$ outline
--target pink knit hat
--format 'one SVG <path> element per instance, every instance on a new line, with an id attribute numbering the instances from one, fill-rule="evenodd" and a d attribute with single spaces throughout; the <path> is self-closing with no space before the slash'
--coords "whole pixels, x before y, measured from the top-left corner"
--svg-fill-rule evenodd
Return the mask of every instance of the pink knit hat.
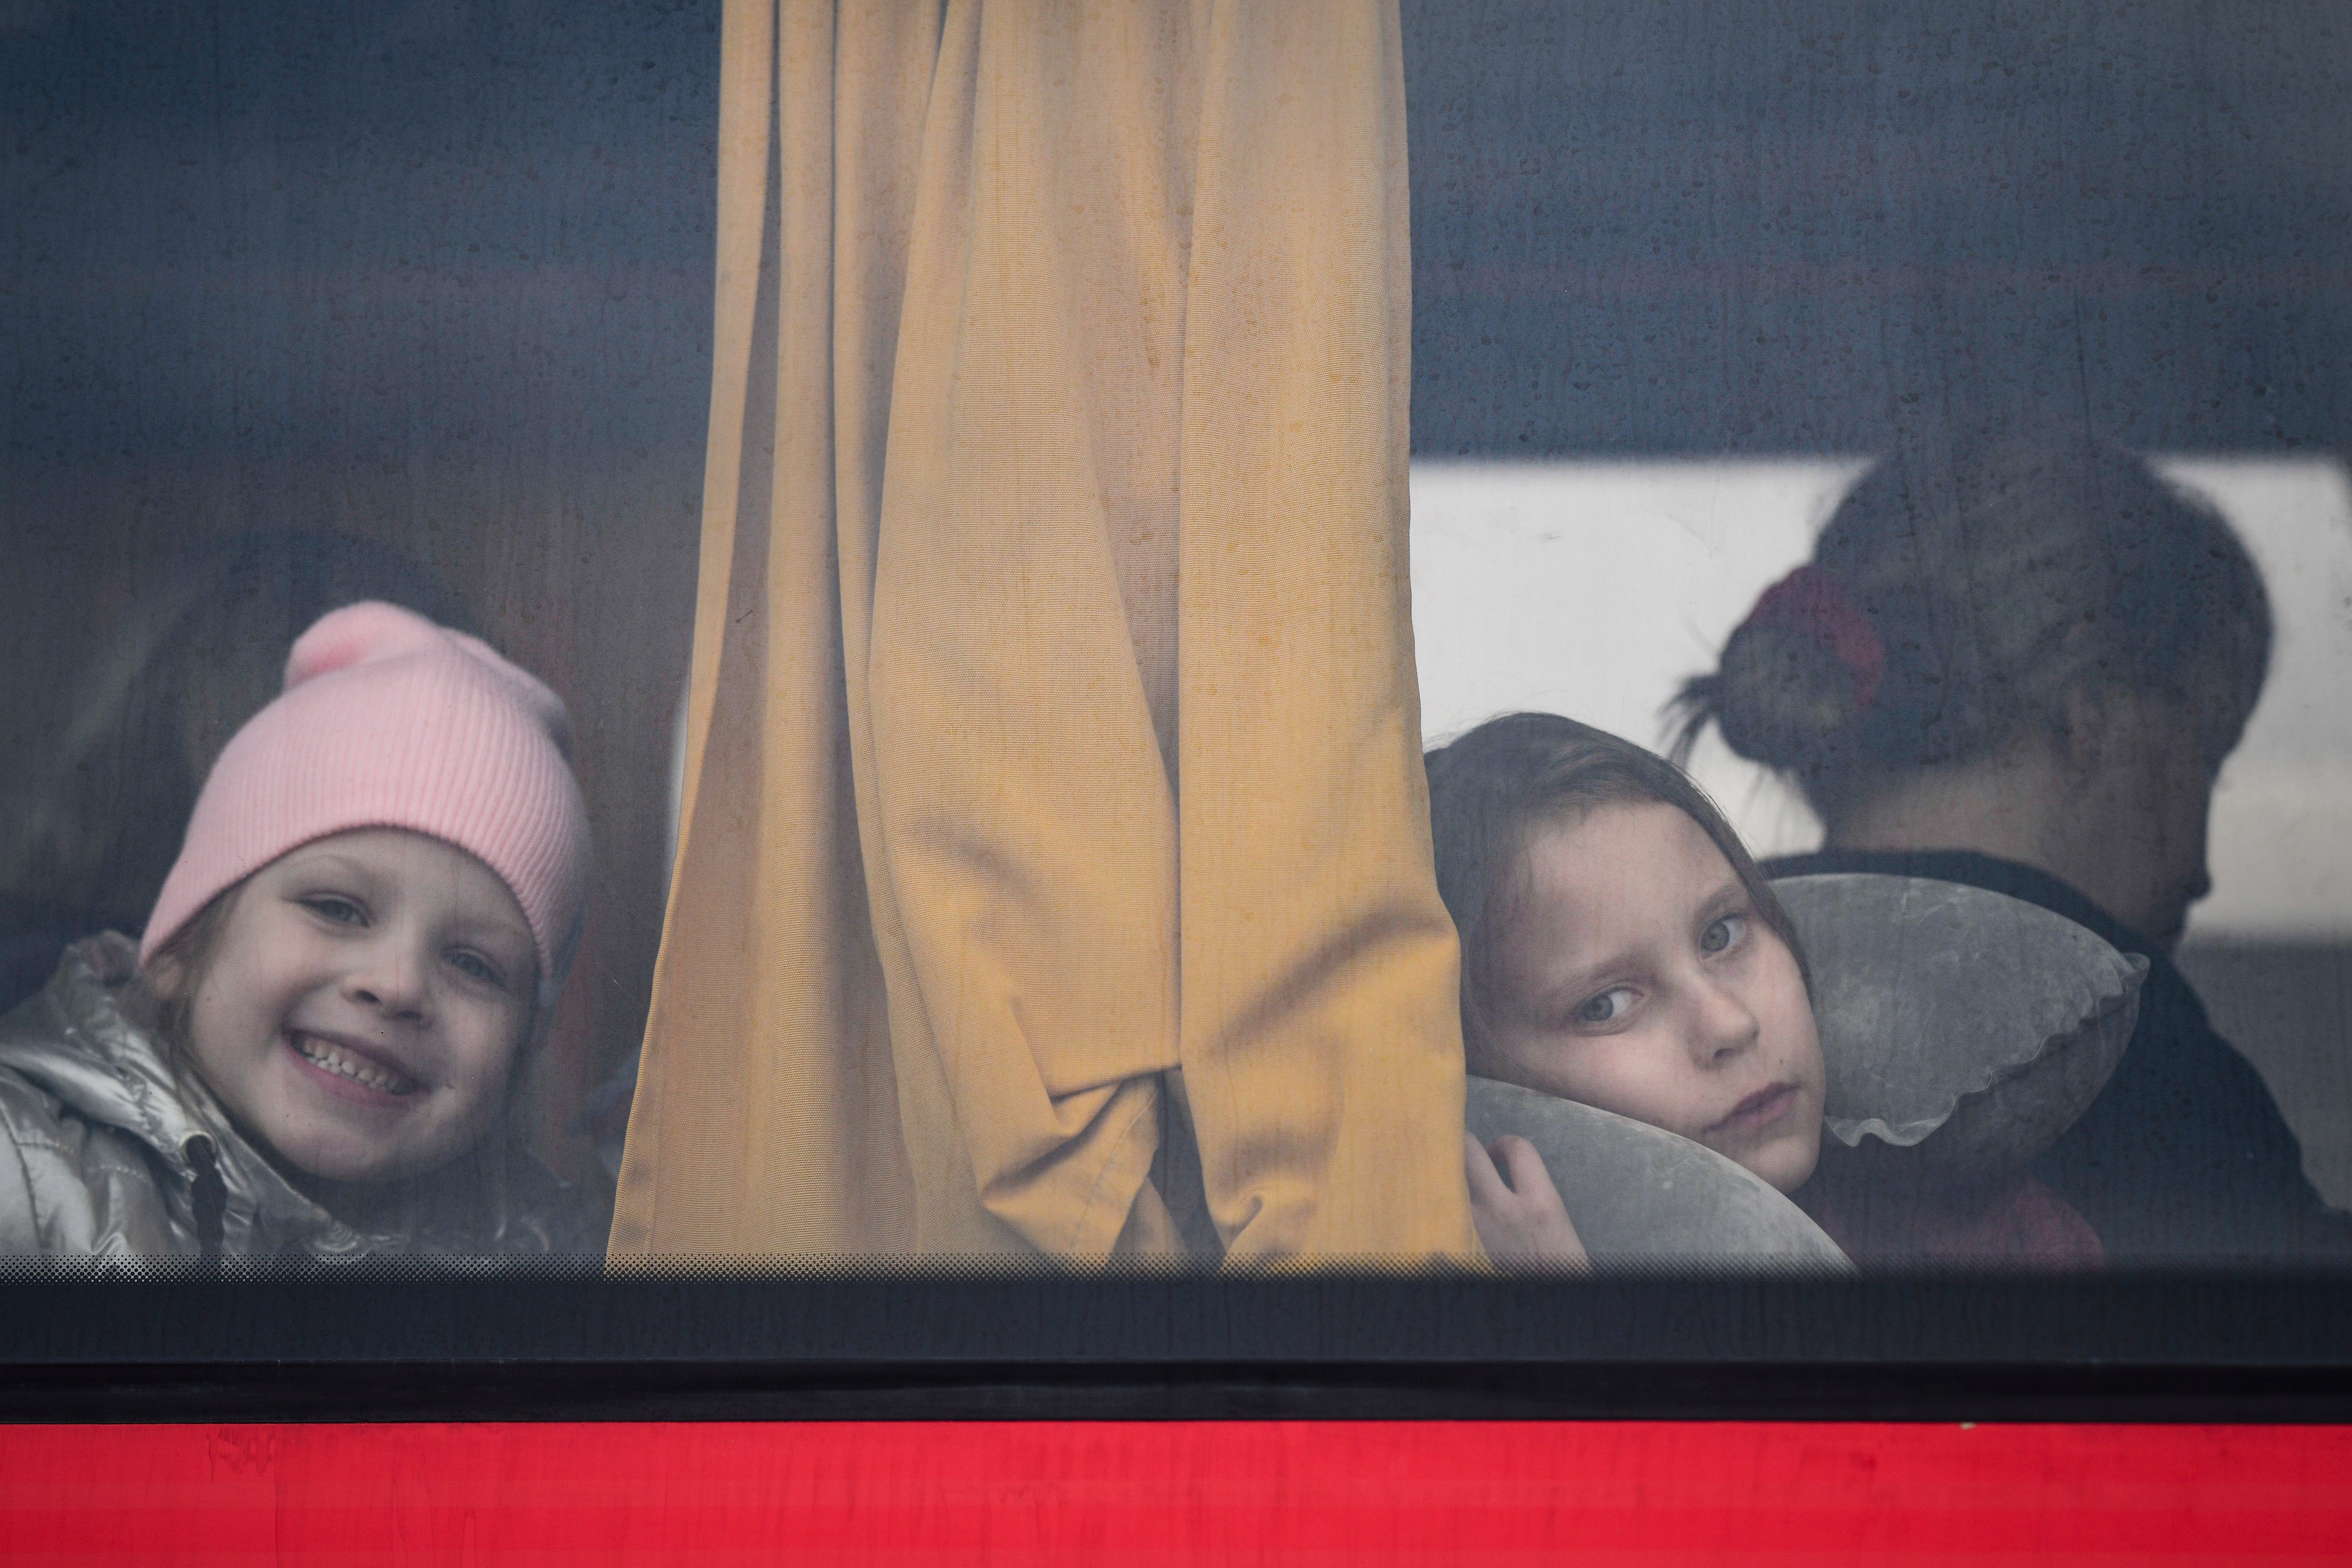
<path id="1" fill-rule="evenodd" d="M 142 963 L 217 895 L 290 850 L 326 836 L 361 827 L 400 827 L 438 838 L 475 855 L 510 888 L 531 930 L 549 1000 L 571 957 L 583 906 L 590 845 L 583 801 L 566 761 L 570 732 L 563 703 L 543 684 L 478 641 L 386 603 L 352 604 L 322 616 L 292 647 L 282 694 L 241 728 L 223 751 L 197 799 L 179 858 L 166 879 L 140 947 Z"/>

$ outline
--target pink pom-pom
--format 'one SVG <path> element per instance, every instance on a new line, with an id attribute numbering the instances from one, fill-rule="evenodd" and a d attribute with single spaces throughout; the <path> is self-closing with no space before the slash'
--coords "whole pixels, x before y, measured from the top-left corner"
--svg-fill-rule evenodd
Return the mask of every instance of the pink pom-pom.
<path id="1" fill-rule="evenodd" d="M 294 643 L 287 661 L 285 690 L 333 671 L 398 656 L 430 652 L 446 646 L 452 634 L 414 612 L 384 602 L 366 601 L 341 607 L 321 617 Z"/>

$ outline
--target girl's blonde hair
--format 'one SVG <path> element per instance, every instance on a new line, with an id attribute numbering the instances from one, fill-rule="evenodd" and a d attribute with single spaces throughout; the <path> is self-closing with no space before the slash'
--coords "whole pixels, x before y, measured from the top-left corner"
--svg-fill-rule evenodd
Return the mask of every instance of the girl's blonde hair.
<path id="1" fill-rule="evenodd" d="M 184 1085 L 194 1066 L 190 1047 L 190 1022 L 196 989 L 212 963 L 243 884 L 238 883 L 213 899 L 141 966 L 124 990 L 121 1005 L 125 1015 L 154 1038 L 176 1080 Z M 168 968 L 176 978 L 170 987 L 160 984 L 160 972 Z"/>

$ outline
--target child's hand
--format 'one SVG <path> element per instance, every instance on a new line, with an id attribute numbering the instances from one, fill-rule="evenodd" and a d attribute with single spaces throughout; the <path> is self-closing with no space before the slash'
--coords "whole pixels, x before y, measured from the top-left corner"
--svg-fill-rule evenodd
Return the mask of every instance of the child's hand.
<path id="1" fill-rule="evenodd" d="M 1524 1138 L 1508 1135 L 1497 1141 L 1489 1151 L 1465 1132 L 1465 1163 L 1475 1228 L 1491 1260 L 1503 1268 L 1539 1272 L 1590 1272 L 1589 1259 L 1537 1150 Z"/>

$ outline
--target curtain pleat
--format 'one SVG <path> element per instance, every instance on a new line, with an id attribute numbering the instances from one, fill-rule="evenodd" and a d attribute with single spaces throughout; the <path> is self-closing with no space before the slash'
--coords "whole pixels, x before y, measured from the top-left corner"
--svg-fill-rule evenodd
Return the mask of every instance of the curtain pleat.
<path id="1" fill-rule="evenodd" d="M 1129 1254 L 1251 1263 L 1475 1258 L 1464 1185 L 1455 943 L 1431 873 L 1405 570 L 1410 279 L 1400 44 L 1393 0 L 1184 5 L 730 0 L 725 20 L 714 387 L 684 821 L 613 1238 L 617 1262 Z"/>

